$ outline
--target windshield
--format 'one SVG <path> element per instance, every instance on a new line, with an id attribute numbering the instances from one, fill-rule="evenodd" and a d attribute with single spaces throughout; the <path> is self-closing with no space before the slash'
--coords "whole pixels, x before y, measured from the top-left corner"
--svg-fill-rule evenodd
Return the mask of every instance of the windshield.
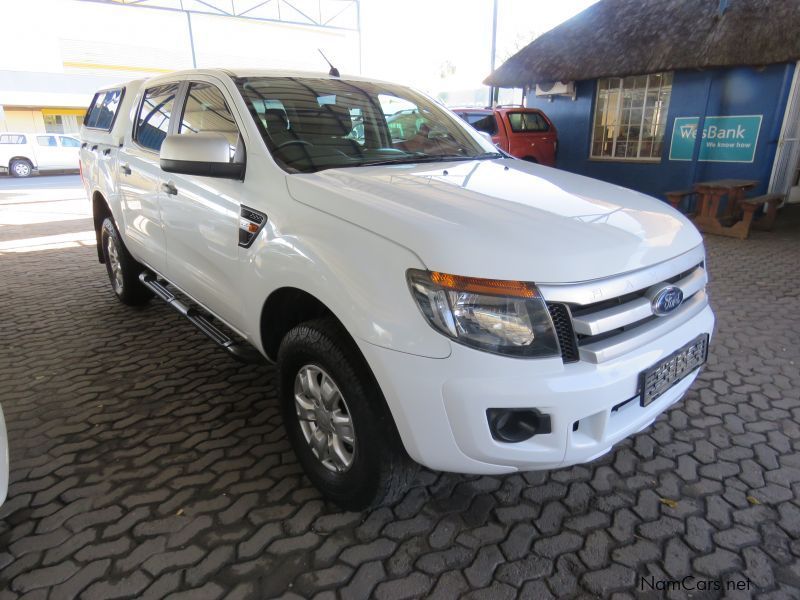
<path id="1" fill-rule="evenodd" d="M 492 158 L 500 156 L 491 144 L 475 138 L 472 133 L 433 101 L 407 88 L 386 84 L 328 79 L 277 77 L 250 77 L 237 79 L 237 84 L 272 154 L 279 163 L 292 172 L 312 172 L 329 168 L 430 161 L 482 158 Z"/>

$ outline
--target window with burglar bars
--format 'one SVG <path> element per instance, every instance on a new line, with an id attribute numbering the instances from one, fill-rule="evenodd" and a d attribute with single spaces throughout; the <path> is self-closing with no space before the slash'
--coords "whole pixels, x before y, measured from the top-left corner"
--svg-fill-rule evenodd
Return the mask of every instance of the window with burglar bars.
<path id="1" fill-rule="evenodd" d="M 591 158 L 605 159 L 653 161 L 661 158 L 667 114 L 672 86 L 672 72 L 621 78 L 613 77 L 598 80 L 598 87 L 591 148 Z"/>

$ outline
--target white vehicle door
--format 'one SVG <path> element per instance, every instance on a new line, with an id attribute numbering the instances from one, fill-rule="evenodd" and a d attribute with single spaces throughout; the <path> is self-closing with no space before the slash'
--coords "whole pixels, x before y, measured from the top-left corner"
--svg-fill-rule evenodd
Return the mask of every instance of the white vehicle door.
<path id="1" fill-rule="evenodd" d="M 78 139 L 70 136 L 58 136 L 60 161 L 63 169 L 73 169 L 77 170 L 79 167 L 79 161 L 80 143 Z"/>
<path id="2" fill-rule="evenodd" d="M 160 274 L 164 274 L 166 263 L 166 245 L 159 200 L 162 193 L 163 173 L 160 168 L 159 151 L 162 143 L 169 131 L 171 118 L 180 82 L 171 82 L 146 89 L 136 108 L 131 142 L 124 145 L 119 154 L 118 181 L 123 205 L 124 239 L 134 257 L 143 262 Z"/>
<path id="3" fill-rule="evenodd" d="M 34 149 L 37 165 L 40 170 L 57 169 L 61 169 L 61 156 L 57 141 L 56 135 L 49 134 L 47 135 L 36 135 L 34 142 Z"/>
<path id="4" fill-rule="evenodd" d="M 241 294 L 236 293 L 239 256 L 238 237 L 241 205 L 239 200 L 243 184 L 237 180 L 171 173 L 163 173 L 165 185 L 169 192 L 161 196 L 161 211 L 167 238 L 167 257 L 166 278 L 235 328 L 241 327 L 243 310 Z M 173 133 L 184 135 L 213 132 L 225 135 L 230 143 L 231 159 L 244 153 L 244 144 L 240 134 L 241 128 L 230 108 L 234 104 L 224 91 L 214 83 L 214 78 L 197 77 L 206 81 L 194 79 L 188 82 L 182 111 L 177 111 L 182 117 Z"/>

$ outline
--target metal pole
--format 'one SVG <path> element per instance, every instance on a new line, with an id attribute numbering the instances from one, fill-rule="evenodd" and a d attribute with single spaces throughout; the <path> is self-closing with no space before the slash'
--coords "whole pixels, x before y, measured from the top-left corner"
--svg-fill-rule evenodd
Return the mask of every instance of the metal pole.
<path id="1" fill-rule="evenodd" d="M 186 12 L 188 28 L 189 37 L 193 68 L 197 68 L 197 64 L 194 44 L 193 37 L 192 25 L 191 20 L 191 12 Z"/>
<path id="2" fill-rule="evenodd" d="M 492 30 L 491 53 L 491 72 L 495 71 L 496 53 L 497 22 L 498 10 L 498 0 L 493 0 L 493 19 Z M 490 86 L 490 103 L 493 107 L 496 105 L 499 91 L 495 86 Z"/>
<path id="3" fill-rule="evenodd" d="M 359 71 L 359 75 L 363 75 L 362 48 L 362 34 L 361 19 L 360 4 L 360 0 L 356 0 L 357 23 L 358 33 L 358 53 Z"/>

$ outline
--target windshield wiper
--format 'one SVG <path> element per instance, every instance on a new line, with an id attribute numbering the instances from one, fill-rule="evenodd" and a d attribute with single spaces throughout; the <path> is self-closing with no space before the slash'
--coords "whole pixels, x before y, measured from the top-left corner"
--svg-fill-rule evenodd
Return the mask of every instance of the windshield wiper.
<path id="1" fill-rule="evenodd" d="M 497 152 L 486 152 L 474 156 L 462 155 L 432 155 L 410 156 L 394 159 L 387 159 L 363 162 L 353 166 L 363 167 L 364 166 L 373 166 L 397 164 L 408 164 L 432 162 L 441 162 L 459 160 L 481 160 L 499 158 L 504 156 Z"/>

